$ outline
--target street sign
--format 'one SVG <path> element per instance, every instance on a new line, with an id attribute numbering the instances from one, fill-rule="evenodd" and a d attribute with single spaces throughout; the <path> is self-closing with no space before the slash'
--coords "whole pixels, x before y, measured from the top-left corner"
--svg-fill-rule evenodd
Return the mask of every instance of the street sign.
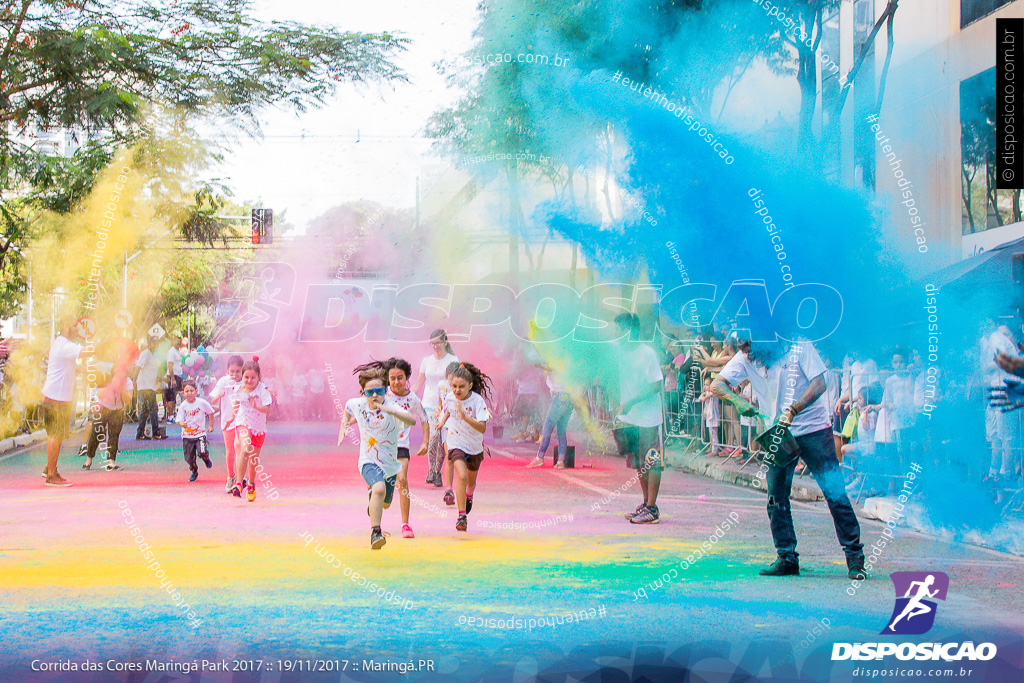
<path id="1" fill-rule="evenodd" d="M 84 339 L 87 340 L 91 339 L 96 333 L 97 327 L 95 320 L 87 317 L 81 317 L 76 323 L 76 331 L 79 336 Z"/>
<path id="2" fill-rule="evenodd" d="M 162 338 L 166 334 L 165 330 L 158 324 L 154 324 L 148 331 L 149 337 Z"/>
<path id="3" fill-rule="evenodd" d="M 120 328 L 126 328 L 131 325 L 133 318 L 132 314 L 128 309 L 122 308 L 115 313 L 114 320 L 115 325 Z"/>

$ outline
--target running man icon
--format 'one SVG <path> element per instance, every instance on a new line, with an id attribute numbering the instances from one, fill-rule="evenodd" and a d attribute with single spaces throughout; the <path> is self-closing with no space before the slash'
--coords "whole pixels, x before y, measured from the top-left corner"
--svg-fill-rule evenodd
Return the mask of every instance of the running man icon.
<path id="1" fill-rule="evenodd" d="M 891 574 L 897 598 L 888 624 L 881 634 L 919 635 L 928 632 L 934 623 L 937 607 L 935 600 L 945 600 L 947 594 L 949 582 L 948 576 L 941 572 L 896 572 Z"/>

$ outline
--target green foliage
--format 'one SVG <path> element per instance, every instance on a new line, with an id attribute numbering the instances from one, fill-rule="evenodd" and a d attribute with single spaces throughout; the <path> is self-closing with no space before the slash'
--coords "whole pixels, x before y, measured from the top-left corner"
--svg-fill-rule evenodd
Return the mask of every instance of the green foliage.
<path id="1" fill-rule="evenodd" d="M 68 214 L 92 187 L 98 173 L 119 149 L 141 146 L 143 154 L 158 156 L 167 133 L 160 130 L 160 117 L 173 110 L 178 119 L 175 136 L 190 117 L 213 118 L 218 124 L 256 131 L 258 113 L 267 106 L 283 105 L 299 110 L 322 103 L 333 94 L 339 82 L 372 83 L 405 79 L 391 59 L 406 47 L 407 40 L 387 33 L 352 33 L 329 27 L 286 22 L 260 23 L 253 18 L 248 0 L 18 0 L 0 5 L 0 125 L 16 135 L 32 131 L 33 127 L 71 129 L 88 139 L 72 158 L 44 155 L 10 135 L 0 136 L 0 317 L 9 316 L 19 305 L 25 286 L 18 250 L 31 240 L 34 216 L 42 210 Z M 225 194 L 216 184 L 190 188 L 188 173 L 209 160 L 210 152 L 197 140 L 193 159 L 173 158 L 173 183 L 161 178 L 151 190 L 166 200 L 159 213 L 175 220 L 185 238 L 209 244 L 224 236 L 225 227 L 215 217 Z"/>

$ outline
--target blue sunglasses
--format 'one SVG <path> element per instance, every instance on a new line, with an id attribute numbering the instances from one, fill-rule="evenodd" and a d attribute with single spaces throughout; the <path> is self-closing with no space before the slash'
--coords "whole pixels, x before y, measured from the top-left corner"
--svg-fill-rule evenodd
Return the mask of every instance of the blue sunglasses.
<path id="1" fill-rule="evenodd" d="M 387 391 L 386 387 L 377 387 L 379 388 L 364 389 L 361 394 L 366 397 L 375 396 L 385 396 Z"/>

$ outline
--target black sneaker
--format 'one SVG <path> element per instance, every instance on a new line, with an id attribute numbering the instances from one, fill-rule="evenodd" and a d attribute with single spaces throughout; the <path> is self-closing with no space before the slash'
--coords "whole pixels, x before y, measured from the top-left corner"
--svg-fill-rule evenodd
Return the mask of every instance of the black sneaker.
<path id="1" fill-rule="evenodd" d="M 448 506 L 455 506 L 455 497 L 453 491 L 449 488 L 445 493 L 443 497 L 443 502 Z"/>
<path id="2" fill-rule="evenodd" d="M 374 527 L 371 531 L 370 543 L 371 549 L 378 550 L 386 544 L 386 540 L 379 527 Z"/>
<path id="3" fill-rule="evenodd" d="M 188 481 L 193 482 L 197 480 L 198 476 L 198 470 L 192 470 L 191 474 Z"/>
<path id="4" fill-rule="evenodd" d="M 799 569 L 798 562 L 779 558 L 770 566 L 759 571 L 759 574 L 763 576 L 782 576 L 799 575 Z"/>
<path id="5" fill-rule="evenodd" d="M 466 512 L 467 514 L 472 511 L 473 503 L 473 497 L 471 496 L 467 496 L 466 501 Z"/>
<path id="6" fill-rule="evenodd" d="M 438 488 L 443 487 L 443 481 L 441 473 L 439 472 L 434 474 L 433 485 Z"/>
<path id="7" fill-rule="evenodd" d="M 457 531 L 466 531 L 468 526 L 467 514 L 460 514 L 457 520 L 456 527 L 455 527 Z"/>
<path id="8" fill-rule="evenodd" d="M 428 472 L 428 474 L 425 481 L 425 484 L 429 485 L 434 484 L 435 478 L 435 474 L 432 472 Z"/>
<path id="9" fill-rule="evenodd" d="M 142 441 L 143 440 L 152 440 L 152 437 L 149 436 L 145 434 L 141 434 L 143 435 L 138 435 L 136 436 L 136 440 Z"/>
<path id="10" fill-rule="evenodd" d="M 867 575 L 864 558 L 860 558 L 859 560 L 849 561 L 848 559 L 848 579 L 860 581 L 866 580 Z"/>

